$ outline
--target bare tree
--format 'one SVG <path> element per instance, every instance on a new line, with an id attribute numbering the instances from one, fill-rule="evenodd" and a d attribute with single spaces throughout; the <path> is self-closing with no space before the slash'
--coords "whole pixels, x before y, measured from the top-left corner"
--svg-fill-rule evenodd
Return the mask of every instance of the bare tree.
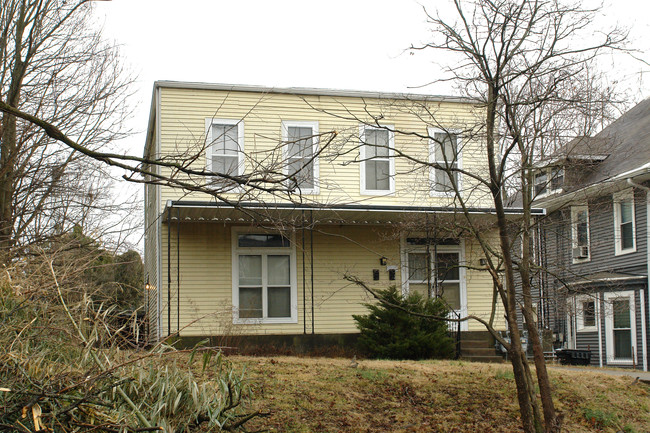
<path id="1" fill-rule="evenodd" d="M 91 4 L 88 0 L 72 1 L 48 0 L 44 1 L 6 0 L 0 6 L 0 101 L 10 107 L 23 110 L 57 125 L 89 149 L 110 149 L 113 141 L 125 136 L 122 123 L 131 106 L 126 101 L 132 79 L 124 72 L 116 48 L 104 42 L 99 31 L 94 30 L 91 20 Z M 1 121 L 0 134 L 0 249 L 3 261 L 10 260 L 12 252 L 66 231 L 76 224 L 84 224 L 91 213 L 106 204 L 108 172 L 101 172 L 101 165 L 78 152 L 50 138 L 37 126 L 4 111 Z"/>
<path id="2" fill-rule="evenodd" d="M 505 312 L 511 340 L 506 346 L 513 366 L 524 430 L 528 432 L 555 432 L 561 429 L 561 416 L 555 408 L 536 321 L 531 286 L 531 230 L 535 222 L 532 212 L 534 196 L 533 168 L 547 155 L 573 135 L 588 132 L 593 128 L 594 122 L 576 122 L 585 113 L 600 112 L 609 102 L 607 93 L 593 85 L 592 61 L 604 51 L 619 48 L 625 40 L 626 34 L 615 28 L 593 36 L 590 24 L 597 11 L 584 9 L 578 5 L 554 1 L 480 0 L 472 3 L 454 0 L 454 16 L 428 15 L 433 31 L 432 42 L 412 49 L 434 49 L 456 55 L 458 61 L 447 69 L 449 79 L 453 80 L 465 94 L 481 101 L 484 108 L 481 134 L 486 144 L 485 150 L 489 171 L 479 180 L 489 190 L 496 212 L 499 246 L 496 253 L 501 265 L 493 261 L 494 254 L 486 254 L 489 270 Z M 521 310 L 532 343 L 543 416 L 542 420 L 531 374 L 522 348 L 517 317 Z M 513 186 L 517 192 L 523 214 L 514 226 L 507 218 L 508 199 L 506 193 Z M 463 195 L 453 180 L 454 167 L 441 167 L 448 172 L 456 196 L 463 208 Z M 517 237 L 521 239 L 522 248 L 521 261 L 512 254 Z M 482 237 L 481 231 L 471 231 L 478 237 Z M 517 282 L 521 288 L 521 297 L 516 290 Z"/>
<path id="3" fill-rule="evenodd" d="M 446 174 L 446 178 L 436 179 L 434 183 L 442 184 L 462 218 L 455 221 L 480 244 L 487 261 L 486 269 L 492 277 L 496 299 L 501 300 L 511 338 L 510 343 L 501 339 L 509 353 L 515 376 L 523 427 L 526 432 L 561 431 L 561 417 L 555 409 L 536 322 L 531 291 L 531 229 L 535 223 L 533 212 L 534 182 L 532 170 L 539 161 L 576 133 L 583 135 L 598 125 L 593 122 L 575 123 L 586 114 L 600 113 L 609 104 L 608 95 L 592 86 L 591 61 L 605 50 L 618 47 L 626 36 L 617 30 L 601 34 L 601 39 L 592 44 L 584 36 L 595 12 L 552 1 L 481 0 L 465 4 L 455 0 L 455 17 L 451 19 L 438 15 L 428 15 L 433 28 L 433 42 L 416 48 L 442 50 L 458 56 L 459 61 L 448 68 L 448 79 L 458 83 L 462 91 L 477 103 L 478 122 L 463 126 L 462 136 L 484 144 L 487 173 L 476 173 L 458 166 L 459 151 L 441 153 L 441 158 L 408 154 L 395 149 L 395 158 L 407 159 L 415 171 L 435 170 Z M 287 173 L 284 168 L 288 162 L 278 153 L 266 152 L 261 162 L 260 155 L 250 155 L 253 170 L 247 174 L 225 171 L 212 171 L 197 162 L 209 144 L 205 139 L 196 139 L 193 146 L 178 146 L 183 150 L 158 160 L 154 154 L 138 157 L 100 151 L 76 137 L 83 137 L 66 125 L 41 115 L 37 105 L 23 107 L 3 96 L 0 107 L 10 127 L 16 116 L 26 121 L 26 130 L 34 126 L 42 129 L 47 136 L 81 154 L 145 177 L 128 176 L 131 180 L 173 186 L 189 191 L 203 191 L 229 204 L 233 199 L 225 194 L 236 184 L 247 187 L 238 200 L 259 193 L 270 193 L 293 201 L 301 199 L 299 190 L 287 186 L 302 169 Z M 486 195 L 492 200 L 496 214 L 497 246 L 486 234 L 486 227 L 471 215 L 471 202 Z M 416 103 L 401 108 L 415 111 L 431 125 L 443 129 L 440 134 L 419 134 L 412 131 L 394 131 L 426 142 L 447 143 L 456 132 L 447 130 L 435 122 L 436 115 Z M 532 374 L 521 344 L 521 333 L 517 319 L 521 311 L 532 342 L 542 408 L 540 412 Z M 517 190 L 523 215 L 514 225 L 506 210 L 511 204 L 507 191 Z M 381 112 L 358 121 L 381 129 Z M 326 151 L 337 133 L 322 134 L 320 152 Z M 513 255 L 514 246 L 520 238 L 523 252 L 520 258 Z M 2 157 L 18 154 L 12 147 Z M 490 321 L 482 322 L 496 335 Z M 459 183 L 458 175 L 471 182 Z M 515 290 L 519 281 L 522 294 Z M 206 177 L 217 182 L 205 182 Z"/>

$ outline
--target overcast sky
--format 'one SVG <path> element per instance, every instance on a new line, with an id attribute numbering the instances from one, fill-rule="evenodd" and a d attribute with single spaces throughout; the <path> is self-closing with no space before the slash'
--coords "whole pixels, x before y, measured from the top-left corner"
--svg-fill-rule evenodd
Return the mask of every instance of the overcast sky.
<path id="1" fill-rule="evenodd" d="M 453 88 L 439 84 L 422 87 L 439 77 L 437 62 L 446 63 L 439 53 L 424 51 L 411 55 L 406 48 L 428 41 L 429 30 L 422 4 L 431 12 L 448 4 L 447 0 L 427 1 L 399 0 L 330 0 L 326 1 L 292 0 L 174 0 L 114 0 L 95 3 L 98 23 L 103 27 L 105 37 L 120 45 L 124 63 L 138 78 L 133 101 L 139 107 L 127 125 L 136 132 L 120 145 L 130 154 L 142 154 L 153 85 L 155 80 L 167 80 L 260 85 L 272 87 L 309 87 L 437 94 L 452 94 Z M 630 43 L 640 50 L 639 56 L 647 60 L 650 46 L 650 4 L 645 1 L 619 0 L 605 0 L 606 19 L 593 27 L 599 29 L 616 22 L 631 28 Z M 624 80 L 635 102 L 650 95 L 650 80 L 639 80 L 642 64 L 619 58 L 605 62 L 612 81 Z M 121 186 L 127 192 L 141 194 L 141 185 Z"/>
<path id="2" fill-rule="evenodd" d="M 143 144 L 153 82 L 157 80 L 168 80 L 261 85 L 275 87 L 310 87 L 443 94 L 452 93 L 451 87 L 439 85 L 420 87 L 437 78 L 436 52 L 426 51 L 413 55 L 406 51 L 409 46 L 427 41 L 429 31 L 422 4 L 431 12 L 449 2 L 439 0 L 434 2 L 403 0 L 330 0 L 326 1 L 254 0 L 225 1 L 207 0 L 114 0 L 96 3 L 98 19 L 103 26 L 105 36 L 119 44 L 126 63 L 138 77 L 138 88 L 134 98 L 140 106 L 130 126 L 140 132 L 128 140 L 128 149 L 140 153 Z M 649 45 L 650 23 L 650 5 L 645 1 L 619 0 L 614 5 L 610 1 L 604 5 L 608 22 L 619 22 L 631 28 L 632 44 L 645 52 Z M 634 93 L 636 99 L 649 96 L 648 85 L 638 80 L 641 65 L 618 61 L 612 65 L 612 80 L 627 79 L 627 85 L 640 91 Z"/>

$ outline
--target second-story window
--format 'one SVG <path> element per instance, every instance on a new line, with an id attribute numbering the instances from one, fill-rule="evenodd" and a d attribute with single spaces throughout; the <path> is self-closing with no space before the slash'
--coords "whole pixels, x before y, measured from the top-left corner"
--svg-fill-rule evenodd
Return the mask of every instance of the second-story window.
<path id="1" fill-rule="evenodd" d="M 535 172 L 533 181 L 534 185 L 534 198 L 540 198 L 548 194 L 553 194 L 562 192 L 564 185 L 564 178 L 565 172 L 563 167 L 559 166 L 554 166 L 550 167 L 545 167 L 540 169 Z"/>
<path id="2" fill-rule="evenodd" d="M 636 251 L 635 234 L 635 213 L 633 192 L 631 189 L 614 194 L 614 205 L 615 255 L 624 254 Z"/>
<path id="3" fill-rule="evenodd" d="M 360 127 L 361 147 L 360 151 L 361 167 L 361 194 L 384 194 L 394 192 L 394 162 L 393 157 L 394 135 L 390 127 L 378 128 L 367 126 Z"/>
<path id="4" fill-rule="evenodd" d="M 454 184 L 460 189 L 459 181 L 460 177 L 457 171 L 460 167 L 459 136 L 455 133 L 437 129 L 430 128 L 429 133 L 431 138 L 430 161 L 441 168 L 435 167 L 432 170 L 431 180 L 432 182 L 432 191 L 435 193 L 450 193 L 454 192 Z"/>
<path id="5" fill-rule="evenodd" d="M 215 179 L 215 183 L 222 184 L 227 184 L 232 182 L 228 180 L 228 176 L 237 176 L 242 174 L 243 170 L 243 122 L 238 120 L 208 118 L 206 121 L 206 137 L 207 141 L 206 152 L 206 167 L 209 172 L 225 175 L 222 179 Z"/>
<path id="6" fill-rule="evenodd" d="M 313 194 L 317 193 L 318 173 L 318 160 L 316 156 L 318 151 L 318 122 L 300 121 L 282 121 L 282 138 L 284 145 L 284 156 L 285 172 L 289 178 L 289 188 L 305 194 Z"/>
<path id="7" fill-rule="evenodd" d="M 572 250 L 572 254 L 574 262 L 586 260 L 590 259 L 589 238 L 589 221 L 588 206 L 573 206 L 571 209 L 571 216 Z"/>

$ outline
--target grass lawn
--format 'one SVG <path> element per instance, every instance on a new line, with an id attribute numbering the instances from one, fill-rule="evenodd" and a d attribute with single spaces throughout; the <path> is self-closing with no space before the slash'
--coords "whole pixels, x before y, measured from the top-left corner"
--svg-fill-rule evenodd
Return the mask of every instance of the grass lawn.
<path id="1" fill-rule="evenodd" d="M 514 380 L 509 364 L 485 364 L 456 361 L 377 361 L 361 360 L 356 368 L 352 368 L 348 359 L 280 357 L 276 358 L 231 356 L 229 360 L 239 369 L 246 369 L 246 376 L 253 388 L 253 408 L 270 412 L 268 417 L 257 419 L 248 424 L 249 430 L 262 429 L 284 432 L 520 432 Z M 608 376 L 590 371 L 550 370 L 558 409 L 565 414 L 564 432 L 650 432 L 650 386 L 644 383 L 632 384 L 632 378 Z"/>

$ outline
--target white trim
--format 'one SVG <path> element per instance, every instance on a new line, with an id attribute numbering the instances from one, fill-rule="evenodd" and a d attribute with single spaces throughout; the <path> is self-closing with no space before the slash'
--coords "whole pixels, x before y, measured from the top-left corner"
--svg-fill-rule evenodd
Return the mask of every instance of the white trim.
<path id="1" fill-rule="evenodd" d="M 238 152 L 237 171 L 236 175 L 241 176 L 244 172 L 244 157 L 245 153 L 244 132 L 244 119 L 235 119 L 215 118 L 209 117 L 205 119 L 205 137 L 206 141 L 205 150 L 205 164 L 207 172 L 212 172 L 212 143 L 214 139 L 212 136 L 212 130 L 211 126 L 216 125 L 230 125 L 237 126 L 237 138 Z M 234 189 L 240 188 L 238 184 Z M 208 176 L 206 179 L 210 179 Z"/>
<path id="2" fill-rule="evenodd" d="M 274 93 L 296 95 L 344 96 L 349 97 L 389 99 L 395 99 L 411 101 L 415 100 L 419 100 L 435 102 L 451 102 L 471 104 L 482 103 L 482 100 L 472 98 L 453 96 L 387 92 L 369 91 L 364 91 L 344 89 L 331 89 L 304 87 L 295 87 L 289 88 L 239 84 L 215 83 L 172 81 L 166 80 L 154 81 L 154 88 L 164 87 L 169 88 L 196 89 L 266 93 Z"/>
<path id="3" fill-rule="evenodd" d="M 379 127 L 361 124 L 359 127 L 359 133 L 360 187 L 360 195 L 378 195 L 387 196 L 394 195 L 395 191 L 395 169 L 394 146 L 394 129 L 392 125 L 383 125 Z M 381 160 L 388 159 L 389 165 L 389 190 L 375 190 L 366 188 L 366 155 L 365 132 L 367 130 L 382 130 L 388 132 L 388 141 L 389 153 L 387 158 L 372 158 Z"/>
<path id="4" fill-rule="evenodd" d="M 597 304 L 596 303 L 597 315 L 598 342 L 599 350 L 599 366 L 602 368 L 604 364 L 603 361 L 603 355 L 602 332 L 602 309 L 601 305 L 602 301 L 602 294 L 597 292 L 596 296 Z"/>
<path id="5" fill-rule="evenodd" d="M 564 166 L 554 165 L 549 165 L 544 167 L 533 170 L 533 183 L 532 188 L 533 200 L 536 200 L 561 193 L 563 192 L 563 188 L 564 180 L 560 188 L 550 189 L 553 185 L 553 179 L 559 176 L 554 176 L 554 171 L 562 172 L 562 178 L 564 179 L 566 172 Z M 546 177 L 543 192 L 537 193 L 537 184 L 536 179 L 538 175 L 543 172 Z"/>
<path id="6" fill-rule="evenodd" d="M 636 331 L 635 302 L 635 291 L 621 291 L 619 292 L 610 292 L 604 293 L 605 309 L 605 326 L 607 363 L 609 365 L 633 365 L 637 350 Z M 632 349 L 632 359 L 614 359 L 613 317 L 613 313 L 610 302 L 619 298 L 628 298 L 630 311 L 630 324 Z"/>
<path id="7" fill-rule="evenodd" d="M 597 332 L 597 325 L 596 321 L 597 313 L 597 298 L 591 295 L 584 294 L 586 295 L 579 295 L 575 296 L 576 308 L 575 314 L 576 320 L 576 332 L 584 333 L 589 332 Z M 583 303 L 586 302 L 594 302 L 594 317 L 595 321 L 594 325 L 588 326 L 584 326 L 584 316 Z"/>
<path id="8" fill-rule="evenodd" d="M 634 202 L 634 192 L 632 188 L 627 189 L 613 194 L 614 231 L 615 245 L 615 255 L 617 256 L 636 252 L 637 247 L 636 238 L 636 217 L 635 212 L 636 210 Z M 631 199 L 632 207 L 632 232 L 633 246 L 626 249 L 622 249 L 622 237 L 620 228 L 621 210 L 620 205 L 622 201 L 626 201 Z"/>
<path id="9" fill-rule="evenodd" d="M 283 171 L 285 175 L 289 175 L 289 165 L 288 144 L 286 144 L 288 140 L 288 127 L 308 127 L 312 129 L 312 147 L 313 157 L 312 161 L 313 167 L 313 188 L 300 188 L 299 191 L 301 194 L 312 195 L 316 195 L 320 193 L 319 166 L 319 159 L 318 155 L 319 147 L 319 121 L 300 121 L 286 120 L 281 122 L 281 137 L 283 144 L 282 148 L 283 160 Z"/>
<path id="10" fill-rule="evenodd" d="M 160 208 L 162 201 L 161 185 L 156 183 L 156 202 L 155 206 L 157 243 L 157 287 L 157 340 L 161 339 L 163 335 L 162 328 L 163 323 L 162 316 L 162 230 L 162 217 Z M 161 106 L 161 92 L 157 88 L 156 97 L 156 111 L 159 115 L 155 116 L 156 127 L 155 150 L 154 158 L 157 160 L 161 157 L 161 124 L 160 120 Z M 154 169 L 156 174 L 160 174 L 161 167 L 157 164 Z"/>
<path id="11" fill-rule="evenodd" d="M 433 139 L 435 133 L 440 133 L 452 135 L 456 135 L 456 168 L 462 170 L 463 166 L 462 159 L 462 137 L 460 133 L 460 130 L 450 129 L 445 130 L 440 128 L 430 127 L 428 128 L 429 142 L 429 162 L 431 163 L 442 162 L 435 160 L 435 153 L 436 147 L 440 144 Z M 455 195 L 455 191 L 435 191 L 436 175 L 436 170 L 434 167 L 430 167 L 429 172 L 429 179 L 430 185 L 429 189 L 431 197 L 452 197 Z M 457 176 L 457 187 L 459 192 L 462 192 L 463 177 L 460 172 L 456 172 Z"/>
<path id="12" fill-rule="evenodd" d="M 573 264 L 582 263 L 591 261 L 590 232 L 590 224 L 589 209 L 588 205 L 580 205 L 578 206 L 571 206 L 571 232 L 572 256 Z M 578 245 L 578 230 L 577 228 L 578 220 L 577 220 L 579 213 L 584 211 L 586 214 L 587 236 L 587 245 Z M 578 247 L 582 247 L 587 246 L 588 253 L 586 258 L 581 258 L 573 256 L 573 250 Z"/>
<path id="13" fill-rule="evenodd" d="M 238 247 L 238 234 L 255 233 L 279 234 L 279 232 L 270 230 L 266 230 L 253 227 L 232 227 L 231 232 L 232 291 L 233 320 L 233 324 L 282 324 L 297 323 L 298 319 L 297 280 L 297 269 L 295 241 L 292 234 L 289 240 L 291 246 L 287 247 Z M 286 318 L 270 318 L 266 317 L 258 318 L 249 318 L 241 319 L 238 317 L 239 295 L 238 279 L 239 271 L 239 261 L 235 259 L 239 253 L 262 254 L 272 254 L 290 255 L 290 270 L 291 316 Z M 263 311 L 266 312 L 267 306 L 267 299 L 266 290 L 263 290 L 263 299 L 262 301 Z"/>
<path id="14" fill-rule="evenodd" d="M 642 347 L 642 351 L 643 371 L 648 371 L 647 348 L 646 325 L 645 302 L 645 293 L 643 289 L 639 289 L 640 302 L 641 324 Z"/>

